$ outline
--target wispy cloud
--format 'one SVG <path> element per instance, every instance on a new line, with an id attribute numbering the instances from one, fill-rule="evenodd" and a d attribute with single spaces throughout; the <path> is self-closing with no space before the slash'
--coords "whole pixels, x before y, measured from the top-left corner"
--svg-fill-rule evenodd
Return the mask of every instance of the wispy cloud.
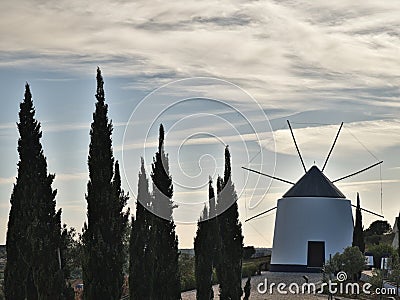
<path id="1" fill-rule="evenodd" d="M 15 182 L 15 177 L 11 177 L 5 178 L 0 177 L 0 185 L 9 185 Z"/>
<path id="2" fill-rule="evenodd" d="M 335 155 L 347 156 L 356 150 L 360 149 L 360 142 L 363 146 L 368 145 L 369 149 L 376 153 L 381 152 L 385 149 L 392 147 L 400 147 L 400 139 L 392 138 L 397 136 L 400 129 L 400 120 L 395 119 L 391 120 L 385 120 L 369 121 L 346 123 L 339 138 L 338 147 L 344 151 L 336 151 Z M 303 154 L 310 157 L 316 157 L 320 156 L 322 151 L 327 153 L 338 129 L 338 125 L 322 125 L 322 126 L 298 128 L 293 130 L 298 144 L 301 149 Z M 291 134 L 288 129 L 274 131 L 275 147 L 276 153 L 295 155 L 294 147 Z M 273 144 L 269 142 L 261 144 L 266 148 L 273 151 Z"/>
<path id="3" fill-rule="evenodd" d="M 210 1 L 160 2 L 111 0 L 85 1 L 22 1 L 0 1 L 0 69 L 20 68 L 24 70 L 43 70 L 40 81 L 54 81 L 46 70 L 62 71 L 62 81 L 93 73 L 96 66 L 101 66 L 106 77 L 124 78 L 121 88 L 149 91 L 175 79 L 199 76 L 207 76 L 229 80 L 245 89 L 256 98 L 264 110 L 281 112 L 279 116 L 286 116 L 313 110 L 328 112 L 332 115 L 319 113 L 319 119 L 329 118 L 329 123 L 339 122 L 345 113 L 347 121 L 333 156 L 348 157 L 342 161 L 347 166 L 355 160 L 347 155 L 360 146 L 352 134 L 374 153 L 383 153 L 391 161 L 399 146 L 399 90 L 400 8 L 396 0 L 379 1 L 375 0 L 353 3 L 346 0 L 328 1 Z M 314 157 L 327 154 L 338 126 L 319 125 L 307 128 L 295 128 L 295 134 L 304 156 Z M 288 160 L 279 166 L 285 176 L 293 172 L 286 164 L 296 154 L 289 132 L 281 126 L 282 120 L 275 120 L 274 135 L 263 130 L 259 132 L 261 139 L 276 141 L 276 151 Z M 44 132 L 88 131 L 91 124 L 77 121 L 59 123 L 50 117 L 41 125 Z M 254 142 L 254 136 L 244 130 L 237 134 L 232 131 L 220 130 L 215 132 L 225 143 Z M 76 184 L 81 180 L 87 181 L 87 173 L 68 173 L 60 169 L 56 175 L 56 182 Z M 191 90 L 212 97 L 231 98 L 226 89 L 213 86 L 199 91 L 196 86 L 186 86 L 186 90 Z M 183 128 L 175 128 L 166 141 L 168 150 L 178 145 L 191 133 Z M 359 184 L 351 183 L 340 186 L 344 191 L 351 192 L 371 189 L 373 177 Z M 187 142 L 193 145 L 207 145 L 218 143 L 217 139 L 199 135 Z M 129 149 L 141 149 L 144 141 L 131 139 L 125 147 Z M 17 134 L 15 124 L 2 123 L 0 129 Z M 208 126 L 198 127 L 197 131 L 214 132 L 215 124 L 209 122 Z M 171 123 L 185 115 L 188 110 L 170 116 Z M 245 108 L 247 99 L 232 97 L 231 101 L 243 103 L 242 112 Z M 0 185 L 11 184 L 15 178 L 0 178 Z M 315 121 L 312 115 L 303 115 L 298 121 Z M 280 189 L 266 197 L 279 197 Z M 150 141 L 147 146 L 156 147 L 156 139 Z M 267 150 L 272 150 L 272 144 L 262 144 Z M 392 187 L 396 182 L 385 181 L 385 185 Z M 263 122 L 252 117 L 251 122 Z M 190 236 L 187 245 L 194 240 Z"/>
<path id="4" fill-rule="evenodd" d="M 74 181 L 79 180 L 77 181 L 87 180 L 88 178 L 88 173 L 84 172 L 80 173 L 64 173 L 56 174 L 56 179 L 55 177 L 56 182 L 61 181 L 59 182 Z"/>
<path id="5" fill-rule="evenodd" d="M 115 1 L 91 1 L 83 5 L 75 0 L 64 3 L 20 1 L 11 5 L 5 2 L 1 3 L 0 24 L 2 65 L 43 65 L 91 72 L 94 65 L 100 64 L 106 68 L 109 74 L 122 75 L 135 74 L 139 87 L 146 80 L 146 87 L 174 78 L 203 75 L 229 79 L 249 89 L 262 103 L 271 105 L 284 98 L 289 100 L 286 106 L 295 108 L 305 104 L 312 108 L 331 106 L 329 101 L 321 102 L 317 99 L 352 99 L 364 104 L 379 105 L 398 106 L 394 96 L 397 92 L 399 62 L 398 58 L 400 22 L 398 18 L 399 9 L 397 1 L 369 1 L 355 5 L 346 1 L 330 4 L 324 1 L 256 2 L 203 2 L 191 1 L 184 4 L 167 2 L 154 5 L 140 1 L 135 2 Z M 30 26 L 16 26 L 24 22 Z"/>
<path id="6" fill-rule="evenodd" d="M 42 130 L 46 132 L 60 132 L 71 131 L 82 130 L 89 131 L 91 123 L 89 122 L 83 123 L 82 121 L 81 123 L 75 122 L 66 123 L 54 122 L 43 122 L 42 125 Z M 126 126 L 127 122 L 113 122 L 113 127 L 122 127 Z"/>

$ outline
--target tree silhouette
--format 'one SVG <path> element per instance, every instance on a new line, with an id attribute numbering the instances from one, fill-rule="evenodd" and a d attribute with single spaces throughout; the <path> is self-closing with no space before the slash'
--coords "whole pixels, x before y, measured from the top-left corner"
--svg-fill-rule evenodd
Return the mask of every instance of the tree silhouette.
<path id="1" fill-rule="evenodd" d="M 362 253 L 364 253 L 365 249 L 364 233 L 363 229 L 362 220 L 362 216 L 360 204 L 360 200 L 359 193 L 357 193 L 357 204 L 356 213 L 355 224 L 353 234 L 353 239 L 352 246 L 357 246 Z"/>
<path id="2" fill-rule="evenodd" d="M 114 164 L 111 135 L 112 131 L 112 125 L 107 116 L 108 106 L 105 102 L 105 98 L 103 86 L 104 84 L 100 69 L 97 68 L 97 88 L 96 97 L 97 101 L 90 132 L 89 158 L 88 156 L 89 178 L 86 197 L 87 205 L 87 215 L 88 221 L 84 225 L 82 240 L 83 244 L 83 263 L 84 299 L 88 300 L 103 299 L 119 299 L 121 295 L 123 282 L 123 265 L 124 261 L 123 238 L 126 229 L 128 217 L 128 212 L 122 212 L 128 198 L 122 189 L 118 163 Z"/>
<path id="3" fill-rule="evenodd" d="M 194 241 L 195 261 L 196 291 L 196 299 L 201 300 L 207 300 L 212 299 L 212 279 L 215 251 L 215 247 L 217 238 L 215 228 L 215 197 L 214 190 L 212 186 L 212 180 L 210 177 L 209 182 L 209 209 L 206 205 L 198 222 L 196 236 Z"/>
<path id="4" fill-rule="evenodd" d="M 61 298 L 63 286 L 63 274 L 60 261 L 61 225 L 60 220 L 61 210 L 56 211 L 56 191 L 51 188 L 55 175 L 47 173 L 47 164 L 40 141 L 42 134 L 39 123 L 35 118 L 35 110 L 29 85 L 26 84 L 24 98 L 20 106 L 18 129 L 20 136 L 18 143 L 19 160 L 18 165 L 18 175 L 11 197 L 11 207 L 8 224 L 7 239 L 7 263 L 5 273 L 5 293 L 6 299 L 14 300 L 25 299 L 56 300 Z"/>
<path id="5" fill-rule="evenodd" d="M 173 300 L 181 298 L 180 289 L 180 276 L 178 266 L 178 259 L 179 255 L 178 248 L 178 239 L 175 230 L 175 224 L 172 217 L 172 213 L 175 206 L 172 200 L 173 190 L 172 179 L 169 173 L 169 166 L 168 157 L 164 150 L 164 127 L 160 124 L 159 133 L 159 142 L 158 149 L 153 160 L 151 177 L 153 182 L 153 210 L 155 214 L 153 221 L 155 233 L 154 248 L 154 260 L 155 266 L 154 270 L 153 293 L 153 299 L 166 300 Z"/>
<path id="6" fill-rule="evenodd" d="M 218 196 L 217 209 L 218 215 L 217 220 L 219 228 L 219 234 L 220 240 L 218 254 L 217 274 L 220 285 L 220 300 L 239 300 L 242 294 L 241 281 L 241 275 L 243 251 L 243 239 L 241 226 L 238 217 L 237 195 L 231 177 L 231 158 L 228 146 L 225 149 L 225 164 L 224 179 L 219 177 L 217 181 L 217 192 Z"/>
<path id="7" fill-rule="evenodd" d="M 129 280 L 130 300 L 148 300 L 152 299 L 153 290 L 154 264 L 154 251 L 153 253 L 155 235 L 153 223 L 154 216 L 151 211 L 152 209 L 152 197 L 149 191 L 149 184 L 145 169 L 143 157 L 141 160 L 141 169 L 139 174 L 138 187 L 138 192 L 136 204 L 136 219 L 132 218 L 132 225 L 129 250 L 130 255 L 129 274 Z"/>

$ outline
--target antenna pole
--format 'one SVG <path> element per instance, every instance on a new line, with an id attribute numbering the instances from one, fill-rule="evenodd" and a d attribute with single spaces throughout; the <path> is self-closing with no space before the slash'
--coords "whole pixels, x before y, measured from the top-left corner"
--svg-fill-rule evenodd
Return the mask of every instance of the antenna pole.
<path id="1" fill-rule="evenodd" d="M 277 208 L 278 207 L 274 207 L 268 210 L 258 214 L 244 221 L 247 222 L 258 217 L 271 211 Z"/>
<path id="2" fill-rule="evenodd" d="M 242 169 L 262 175 L 266 176 L 270 178 L 274 179 L 290 184 L 294 185 L 294 183 L 281 178 L 269 175 L 255 170 L 244 167 L 242 167 Z"/>
<path id="3" fill-rule="evenodd" d="M 323 166 L 322 171 L 323 172 L 326 166 L 332 152 L 339 136 L 341 130 L 343 125 L 343 122 L 342 122 L 338 131 L 335 138 L 332 146 L 330 150 Z"/>
<path id="4" fill-rule="evenodd" d="M 370 166 L 358 171 L 348 175 L 332 181 L 332 183 L 334 183 L 342 180 L 353 176 L 368 170 L 374 167 L 383 163 L 383 161 L 379 161 L 381 162 L 378 162 Z"/>
<path id="5" fill-rule="evenodd" d="M 306 174 L 307 171 L 302 157 L 298 146 L 291 126 L 289 120 L 287 120 L 288 125 L 291 132 L 292 137 L 297 151 L 301 161 L 303 168 Z"/>
<path id="6" fill-rule="evenodd" d="M 384 216 L 373 212 L 371 211 L 360 207 L 360 209 L 371 214 L 375 215 L 379 217 L 384 218 Z M 355 205 L 351 204 L 351 206 L 357 208 L 357 206 Z"/>

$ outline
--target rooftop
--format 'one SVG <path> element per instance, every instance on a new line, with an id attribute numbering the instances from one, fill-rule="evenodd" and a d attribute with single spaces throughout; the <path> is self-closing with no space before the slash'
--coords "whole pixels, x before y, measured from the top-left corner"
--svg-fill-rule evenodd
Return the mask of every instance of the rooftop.
<path id="1" fill-rule="evenodd" d="M 320 171 L 318 167 L 312 166 L 303 177 L 300 178 L 283 196 L 283 198 L 290 197 L 315 197 L 338 198 L 346 198 L 342 192 Z"/>

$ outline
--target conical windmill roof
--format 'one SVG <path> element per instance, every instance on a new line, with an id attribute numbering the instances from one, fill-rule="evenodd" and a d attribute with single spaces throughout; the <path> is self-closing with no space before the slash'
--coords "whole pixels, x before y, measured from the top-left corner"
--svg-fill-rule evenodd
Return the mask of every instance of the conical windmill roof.
<path id="1" fill-rule="evenodd" d="M 283 198 L 290 197 L 316 197 L 339 198 L 346 198 L 343 194 L 316 166 L 312 166 L 308 171 L 298 182 L 283 195 Z"/>

